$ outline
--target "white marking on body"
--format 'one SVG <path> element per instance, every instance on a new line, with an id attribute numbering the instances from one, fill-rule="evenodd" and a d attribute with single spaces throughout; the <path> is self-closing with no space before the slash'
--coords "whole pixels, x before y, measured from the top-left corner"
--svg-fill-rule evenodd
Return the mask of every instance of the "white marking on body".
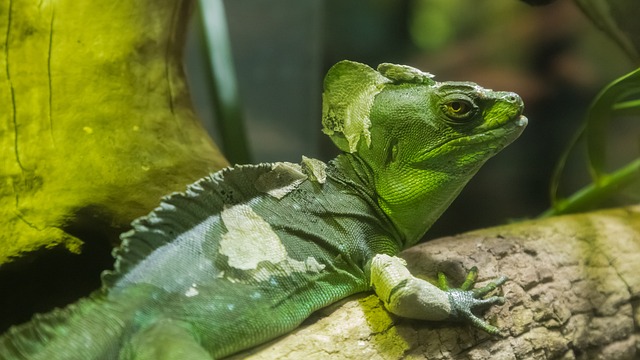
<path id="1" fill-rule="evenodd" d="M 315 258 L 311 257 L 307 257 L 306 261 L 305 259 L 305 264 L 307 271 L 319 273 L 320 272 L 326 267 L 326 265 L 319 263 Z"/>
<path id="2" fill-rule="evenodd" d="M 326 267 L 312 257 L 307 257 L 303 262 L 289 257 L 286 249 L 280 238 L 273 230 L 269 224 L 248 205 L 238 204 L 224 209 L 221 214 L 222 220 L 228 231 L 222 235 L 219 250 L 220 254 L 227 256 L 229 266 L 240 270 L 251 271 L 252 277 L 259 281 L 270 281 L 271 275 L 286 275 L 296 272 L 319 273 Z"/>
<path id="3" fill-rule="evenodd" d="M 323 185 L 326 181 L 326 170 L 327 164 L 317 159 L 311 158 L 305 157 L 307 156 L 302 156 L 302 166 L 304 170 L 312 181 L 315 181 Z"/>
<path id="4" fill-rule="evenodd" d="M 273 263 L 278 263 L 284 261 L 287 257 L 287 251 L 277 235 L 266 221 L 252 210 L 250 206 L 242 204 L 224 208 L 221 214 L 222 220 L 227 229 L 227 233 L 223 234 L 220 243 L 219 253 L 228 256 L 228 264 L 232 267 L 242 270 L 250 270 L 257 269 L 258 264 L 263 261 L 267 261 Z"/>
<path id="5" fill-rule="evenodd" d="M 185 292 L 185 296 L 190 297 L 191 297 L 195 296 L 199 294 L 199 292 L 197 289 L 197 284 L 193 283 L 189 289 Z"/>
<path id="6" fill-rule="evenodd" d="M 268 194 L 278 199 L 282 198 L 300 185 L 307 177 L 302 170 L 301 166 L 297 164 L 286 162 L 280 162 L 273 164 L 271 170 L 259 176 L 254 185 L 257 190 Z"/>

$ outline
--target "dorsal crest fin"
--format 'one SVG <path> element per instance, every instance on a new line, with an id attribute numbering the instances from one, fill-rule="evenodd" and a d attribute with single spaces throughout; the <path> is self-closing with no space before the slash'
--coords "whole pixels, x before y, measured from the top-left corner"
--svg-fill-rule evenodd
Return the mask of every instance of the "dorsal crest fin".
<path id="1" fill-rule="evenodd" d="M 132 223 L 132 230 L 121 234 L 121 245 L 112 252 L 115 258 L 114 270 L 103 271 L 102 278 L 103 289 L 111 288 L 131 270 L 144 260 L 155 250 L 170 243 L 180 234 L 188 231 L 211 216 L 222 211 L 224 205 L 232 205 L 245 202 L 254 197 L 264 195 L 253 186 L 258 177 L 272 169 L 273 164 L 243 165 L 225 169 L 209 175 L 188 186 L 186 191 L 169 195 L 163 198 L 159 206 L 147 215 L 136 219 Z"/>

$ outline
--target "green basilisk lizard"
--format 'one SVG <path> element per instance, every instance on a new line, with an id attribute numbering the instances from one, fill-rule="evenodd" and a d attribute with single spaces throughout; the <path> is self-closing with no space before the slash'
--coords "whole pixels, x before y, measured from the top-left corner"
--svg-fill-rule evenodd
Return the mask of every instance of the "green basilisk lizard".
<path id="1" fill-rule="evenodd" d="M 526 126 L 522 101 L 515 93 L 491 91 L 469 82 L 435 82 L 431 75 L 411 67 L 385 63 L 375 70 L 363 64 L 346 61 L 334 65 L 324 80 L 322 129 L 344 153 L 328 163 L 304 157 L 300 164 L 282 162 L 226 168 L 190 185 L 185 192 L 165 197 L 157 209 L 132 223 L 133 230 L 123 234 L 121 247 L 115 251 L 115 269 L 104 273 L 102 289 L 66 308 L 36 316 L 28 323 L 12 328 L 0 338 L 0 359 L 217 359 L 266 341 L 294 329 L 314 311 L 349 295 L 373 289 L 390 312 L 409 318 L 466 321 L 492 334 L 499 330 L 471 313 L 473 309 L 505 301 L 500 297 L 482 298 L 506 280 L 504 276 L 479 289 L 471 290 L 477 270 L 472 269 L 461 289 L 448 288 L 443 280 L 440 287 L 412 276 L 396 253 L 418 242 L 478 169 L 488 159 L 514 140 Z"/>

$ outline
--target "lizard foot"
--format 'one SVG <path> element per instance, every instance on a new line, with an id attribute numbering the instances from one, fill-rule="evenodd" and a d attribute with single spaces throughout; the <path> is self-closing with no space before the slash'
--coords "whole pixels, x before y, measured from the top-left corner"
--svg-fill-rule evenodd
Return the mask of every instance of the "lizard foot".
<path id="1" fill-rule="evenodd" d="M 504 304 L 505 300 L 504 297 L 494 296 L 485 299 L 481 298 L 506 282 L 508 279 L 505 275 L 497 278 L 481 288 L 472 289 L 477 279 L 478 269 L 474 266 L 469 272 L 463 284 L 458 288 L 450 288 L 446 276 L 442 273 L 438 273 L 438 282 L 440 289 L 447 293 L 452 309 L 451 319 L 457 321 L 462 321 L 469 322 L 476 327 L 483 330 L 492 335 L 499 335 L 500 331 L 498 328 L 489 324 L 472 313 L 472 310 L 485 308 L 495 304 Z"/>

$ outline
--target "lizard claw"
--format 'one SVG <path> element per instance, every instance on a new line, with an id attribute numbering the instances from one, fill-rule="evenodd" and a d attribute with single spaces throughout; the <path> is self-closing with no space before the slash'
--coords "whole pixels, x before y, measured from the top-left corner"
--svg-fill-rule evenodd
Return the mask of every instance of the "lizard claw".
<path id="1" fill-rule="evenodd" d="M 457 321 L 462 321 L 469 322 L 474 326 L 492 335 L 499 335 L 500 329 L 489 324 L 472 313 L 472 310 L 485 308 L 495 304 L 504 304 L 505 300 L 504 297 L 494 296 L 485 299 L 481 298 L 503 284 L 509 279 L 505 276 L 501 276 L 481 288 L 476 289 L 472 289 L 477 277 L 477 268 L 473 267 L 469 272 L 463 284 L 458 288 L 450 288 L 445 275 L 441 273 L 438 274 L 438 281 L 441 289 L 447 293 L 451 306 L 451 319 Z"/>

